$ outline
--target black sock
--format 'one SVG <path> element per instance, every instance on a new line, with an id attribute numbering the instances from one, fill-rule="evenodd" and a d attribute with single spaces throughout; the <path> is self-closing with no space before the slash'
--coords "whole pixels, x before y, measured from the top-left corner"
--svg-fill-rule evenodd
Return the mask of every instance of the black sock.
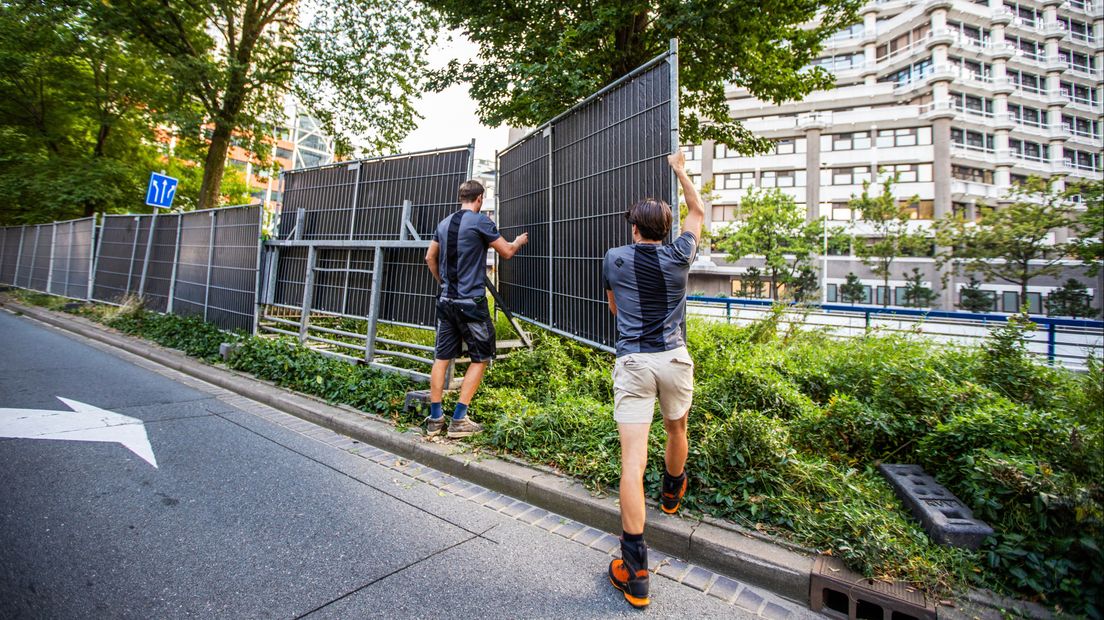
<path id="1" fill-rule="evenodd" d="M 673 476 L 665 470 L 665 474 L 662 485 L 664 493 L 674 494 L 677 493 L 686 477 L 686 473 L 685 471 L 679 476 Z"/>
<path id="2" fill-rule="evenodd" d="M 629 534 L 623 532 L 621 544 L 622 559 L 629 569 L 631 575 L 635 575 L 638 570 L 646 570 L 648 566 L 647 547 L 644 541 L 643 533 L 639 534 Z"/>

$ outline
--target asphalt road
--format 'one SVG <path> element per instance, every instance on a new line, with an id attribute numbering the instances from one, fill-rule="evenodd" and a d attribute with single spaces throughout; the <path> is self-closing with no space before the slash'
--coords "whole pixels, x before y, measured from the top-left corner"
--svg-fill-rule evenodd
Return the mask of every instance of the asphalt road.
<path id="1" fill-rule="evenodd" d="M 526 506 L 504 497 L 482 506 L 466 484 L 430 484 L 425 470 L 321 428 L 136 357 L 0 311 L 0 408 L 59 411 L 54 419 L 76 415 L 58 397 L 134 418 L 143 424 L 157 467 L 121 443 L 10 437 L 0 416 L 0 617 L 5 618 L 469 618 L 583 618 L 640 617 L 609 584 L 605 575 L 611 538 L 599 534 L 565 537 L 570 524 L 524 516 Z M 756 613 L 657 575 L 653 577 L 653 603 L 646 615 L 691 618 L 753 618 Z M 766 617 L 785 617 L 786 606 L 763 604 L 756 611 Z M 769 594 L 744 587 L 739 596 L 772 600 Z"/>

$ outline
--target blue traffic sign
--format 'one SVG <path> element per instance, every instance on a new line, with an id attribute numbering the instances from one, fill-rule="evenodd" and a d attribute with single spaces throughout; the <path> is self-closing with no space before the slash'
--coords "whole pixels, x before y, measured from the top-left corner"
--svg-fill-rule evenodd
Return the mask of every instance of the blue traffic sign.
<path id="1" fill-rule="evenodd" d="M 146 204 L 151 206 L 163 208 L 170 208 L 175 194 L 178 183 L 178 179 L 157 173 L 151 173 L 146 199 Z"/>

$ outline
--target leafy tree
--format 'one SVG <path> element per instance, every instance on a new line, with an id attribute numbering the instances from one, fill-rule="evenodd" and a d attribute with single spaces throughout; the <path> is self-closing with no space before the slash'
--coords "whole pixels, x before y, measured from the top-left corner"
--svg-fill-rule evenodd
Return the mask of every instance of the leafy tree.
<path id="1" fill-rule="evenodd" d="M 1045 302 L 1048 314 L 1054 316 L 1068 316 L 1074 318 L 1080 317 L 1085 318 L 1096 316 L 1097 312 L 1091 305 L 1091 298 L 1085 285 L 1078 281 L 1071 278 L 1060 288 L 1047 295 Z"/>
<path id="2" fill-rule="evenodd" d="M 797 206 L 792 197 L 775 188 L 770 190 L 750 190 L 742 199 L 740 208 L 744 220 L 723 230 L 717 246 L 734 260 L 751 255 L 762 256 L 764 263 L 763 269 L 769 281 L 770 299 L 778 299 L 778 285 L 792 280 L 802 267 L 807 265 L 816 249 L 820 247 L 820 240 L 823 233 L 823 224 L 819 219 L 806 223 L 804 209 Z"/>
<path id="3" fill-rule="evenodd" d="M 940 256 L 938 262 L 942 265 L 952 261 L 956 269 L 978 273 L 988 280 L 1000 279 L 1020 286 L 1020 300 L 1026 299 L 1028 284 L 1034 277 L 1046 275 L 1057 276 L 1063 271 L 1060 262 L 1067 257 L 1073 248 L 1067 243 L 1059 244 L 1052 241 L 1054 231 L 1072 227 L 1078 223 L 1075 213 L 1062 194 L 1053 188 L 1053 180 L 1029 177 L 1025 182 L 1011 189 L 1012 203 L 987 213 L 974 225 L 961 219 L 948 218 L 937 222 L 937 237 L 940 245 L 952 248 L 951 252 Z"/>
<path id="4" fill-rule="evenodd" d="M 98 2 L 83 7 L 75 3 L 42 3 L 27 0 L 0 4 L 0 114 L 0 140 L 5 145 L 0 156 L 0 200 L 4 205 L 0 222 L 8 224 L 59 220 L 142 207 L 143 185 L 155 154 L 147 111 L 160 100 L 165 88 L 154 77 L 140 47 L 120 45 L 113 35 L 98 28 L 94 15 L 105 10 Z"/>
<path id="5" fill-rule="evenodd" d="M 764 283 L 762 279 L 762 271 L 756 266 L 752 266 L 747 269 L 742 279 L 744 294 L 749 297 L 758 299 L 762 297 Z"/>
<path id="6" fill-rule="evenodd" d="M 795 301 L 799 303 L 818 298 L 819 288 L 819 284 L 816 272 L 811 267 L 804 265 L 798 269 L 797 273 L 789 278 L 788 283 L 790 293 Z"/>
<path id="7" fill-rule="evenodd" d="M 938 296 L 932 289 L 924 285 L 922 281 L 922 275 L 918 268 L 913 268 L 911 276 L 906 279 L 906 289 L 904 295 L 904 305 L 910 307 L 914 307 L 918 308 L 931 306 Z"/>
<path id="8" fill-rule="evenodd" d="M 325 130 L 335 137 L 343 151 L 350 148 L 346 133 L 365 136 L 368 150 L 377 153 L 393 147 L 414 127 L 415 113 L 411 103 L 420 89 L 426 65 L 425 53 L 435 37 L 436 22 L 427 9 L 398 0 L 315 0 L 301 3 L 291 0 L 117 0 L 105 21 L 113 28 L 158 50 L 158 69 L 174 87 L 178 102 L 166 116 L 186 137 L 208 132 L 198 207 L 216 206 L 229 146 L 234 139 L 247 141 L 251 151 L 265 156 L 271 127 L 282 115 L 283 96 L 291 92 L 321 121 Z"/>
<path id="9" fill-rule="evenodd" d="M 1086 209 L 1080 214 L 1074 230 L 1080 237 L 1071 244 L 1071 251 L 1087 265 L 1086 274 L 1093 278 L 1098 274 L 1104 264 L 1104 180 L 1094 180 L 1068 184 L 1065 194 L 1068 198 L 1079 194 Z"/>
<path id="10" fill-rule="evenodd" d="M 479 60 L 462 64 L 455 60 L 433 80 L 437 89 L 468 82 L 471 96 L 479 103 L 479 116 L 486 125 L 534 126 L 551 119 L 595 91 L 668 49 L 670 38 L 679 38 L 681 138 L 693 144 L 711 138 L 747 154 L 766 150 L 770 142 L 754 136 L 730 117 L 725 85 L 747 88 L 755 97 L 775 103 L 802 98 L 810 92 L 832 87 L 835 78 L 819 68 L 807 69 L 827 36 L 854 22 L 864 0 L 834 0 L 791 2 L 768 0 L 690 3 L 661 0 L 601 0 L 594 2 L 539 0 L 503 4 L 492 0 L 423 0 L 424 4 L 440 11 L 451 28 L 460 29 L 479 46 Z"/>
<path id="11" fill-rule="evenodd" d="M 839 287 L 839 294 L 842 302 L 852 304 L 865 302 L 865 287 L 855 273 L 849 272 L 846 277 L 846 282 Z"/>
<path id="12" fill-rule="evenodd" d="M 993 292 L 981 290 L 979 280 L 971 278 L 968 284 L 961 289 L 960 296 L 959 308 L 971 312 L 979 313 L 990 312 L 993 308 Z"/>
<path id="13" fill-rule="evenodd" d="M 928 246 L 929 241 L 924 234 L 911 231 L 909 225 L 910 215 L 893 194 L 893 188 L 897 177 L 887 177 L 881 184 L 881 194 L 870 195 L 871 182 L 864 183 L 862 194 L 849 200 L 850 209 L 861 212 L 861 219 L 871 226 L 873 237 L 868 243 L 855 243 L 855 252 L 874 274 L 882 278 L 884 289 L 887 293 L 883 299 L 883 306 L 887 306 L 890 300 L 889 285 L 893 262 L 900 256 L 914 255 Z M 908 202 L 913 203 L 918 202 L 918 197 L 914 196 Z"/>

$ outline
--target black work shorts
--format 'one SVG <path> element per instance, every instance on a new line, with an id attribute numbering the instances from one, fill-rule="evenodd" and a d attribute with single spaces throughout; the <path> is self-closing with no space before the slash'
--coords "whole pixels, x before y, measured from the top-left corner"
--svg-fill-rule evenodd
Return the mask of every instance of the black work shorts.
<path id="1" fill-rule="evenodd" d="M 495 328 L 489 312 L 488 302 L 484 296 L 474 299 L 464 299 L 458 300 L 438 299 L 436 306 L 437 325 L 435 351 L 435 358 L 441 360 L 450 360 L 460 357 L 462 341 L 467 344 L 469 355 L 472 362 L 487 362 L 494 358 L 496 347 Z"/>

